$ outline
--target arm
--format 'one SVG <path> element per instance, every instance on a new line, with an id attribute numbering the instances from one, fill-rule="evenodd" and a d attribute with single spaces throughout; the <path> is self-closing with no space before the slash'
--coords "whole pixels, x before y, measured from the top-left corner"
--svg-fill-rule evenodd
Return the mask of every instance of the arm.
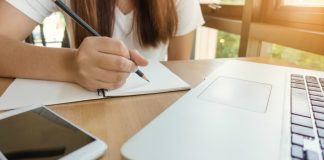
<path id="1" fill-rule="evenodd" d="M 194 32 L 192 32 L 185 35 L 172 38 L 169 43 L 168 54 L 168 60 L 186 60 L 190 59 L 190 57 L 192 50 L 193 42 Z"/>
<path id="2" fill-rule="evenodd" d="M 5 1 L 0 1 L 0 73 L 0 77 L 28 78 L 37 79 L 57 80 L 66 81 L 72 81 L 72 77 L 70 76 L 71 68 L 70 64 L 73 54 L 77 51 L 69 49 L 55 49 L 39 47 L 35 47 L 21 42 L 28 36 L 37 25 L 37 23 L 30 19 L 25 15 L 17 10 L 12 6 Z"/>
<path id="3" fill-rule="evenodd" d="M 114 89 L 119 87 L 124 84 L 129 74 L 135 70 L 136 64 L 141 65 L 146 65 L 147 61 L 136 53 L 127 49 L 123 43 L 117 40 L 105 37 L 91 37 L 84 40 L 79 49 L 70 49 L 38 47 L 23 43 L 22 40 L 29 35 L 37 24 L 28 17 L 9 4 L 5 0 L 0 0 L 0 77 L 23 78 L 63 81 L 77 83 L 90 90 L 95 90 L 100 88 L 109 89 Z M 130 57 L 135 63 L 129 59 Z"/>

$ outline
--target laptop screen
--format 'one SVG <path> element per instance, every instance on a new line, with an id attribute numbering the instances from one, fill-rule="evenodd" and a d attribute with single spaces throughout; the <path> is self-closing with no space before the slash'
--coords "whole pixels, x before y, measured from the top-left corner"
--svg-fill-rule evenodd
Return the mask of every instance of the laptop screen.
<path id="1" fill-rule="evenodd" d="M 0 153 L 8 159 L 44 159 L 48 160 L 60 158 L 96 140 L 80 130 L 56 115 L 44 107 L 41 107 L 28 112 L 23 113 L 4 119 L 0 120 Z"/>

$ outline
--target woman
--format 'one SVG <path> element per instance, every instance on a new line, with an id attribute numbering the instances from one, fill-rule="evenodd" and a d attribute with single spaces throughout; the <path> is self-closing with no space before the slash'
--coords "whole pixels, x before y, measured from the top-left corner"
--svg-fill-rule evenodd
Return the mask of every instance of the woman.
<path id="1" fill-rule="evenodd" d="M 93 91 L 99 88 L 111 89 L 115 89 L 123 85 L 130 73 L 136 70 L 137 66 L 146 66 L 149 60 L 162 60 L 167 56 L 169 60 L 189 59 L 192 46 L 193 36 L 193 32 L 198 26 L 202 25 L 203 21 L 198 0 L 79 0 L 71 0 L 68 4 L 84 19 L 105 37 L 92 37 L 84 30 L 70 20 L 67 21 L 69 25 L 72 48 L 49 48 L 32 46 L 21 42 L 30 34 L 34 28 L 53 12 L 58 10 L 54 3 L 50 0 L 1 0 L 0 5 L 0 77 L 11 77 L 73 82 Z"/>

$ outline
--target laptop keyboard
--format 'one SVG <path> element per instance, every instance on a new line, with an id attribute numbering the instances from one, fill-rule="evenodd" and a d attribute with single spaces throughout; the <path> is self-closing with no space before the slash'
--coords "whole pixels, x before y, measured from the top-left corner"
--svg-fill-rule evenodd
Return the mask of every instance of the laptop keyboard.
<path id="1" fill-rule="evenodd" d="M 321 159 L 324 155 L 324 99 L 323 94 L 324 82 L 324 78 L 319 78 L 312 76 L 305 76 L 297 74 L 292 74 L 291 77 L 291 144 L 291 156 L 293 160 L 298 160 L 302 159 L 311 160 L 316 160 Z"/>

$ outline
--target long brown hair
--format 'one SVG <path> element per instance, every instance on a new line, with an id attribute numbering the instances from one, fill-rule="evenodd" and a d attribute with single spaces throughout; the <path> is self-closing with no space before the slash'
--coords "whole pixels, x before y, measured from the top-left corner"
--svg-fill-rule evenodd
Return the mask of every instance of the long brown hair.
<path id="1" fill-rule="evenodd" d="M 155 47 L 161 42 L 166 43 L 170 38 L 174 36 L 177 30 L 178 18 L 174 0 L 132 0 L 134 5 L 134 9 L 133 28 L 134 32 L 138 38 L 139 43 L 142 47 L 146 47 L 151 46 Z M 111 37 L 114 29 L 115 17 L 115 8 L 118 0 L 71 0 L 71 6 L 74 11 L 87 22 L 98 31 L 101 35 Z M 91 35 L 73 22 L 72 27 L 74 32 L 73 36 L 75 45 L 77 47 L 81 44 L 82 40 L 86 37 Z"/>

